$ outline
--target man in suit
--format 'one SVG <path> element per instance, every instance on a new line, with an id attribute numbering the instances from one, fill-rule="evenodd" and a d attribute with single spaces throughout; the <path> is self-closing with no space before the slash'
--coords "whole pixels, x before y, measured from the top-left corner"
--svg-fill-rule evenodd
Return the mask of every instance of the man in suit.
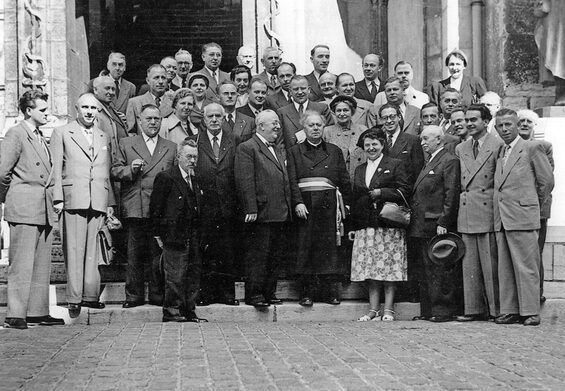
<path id="1" fill-rule="evenodd" d="M 93 94 L 87 93 L 80 96 L 76 104 L 77 120 L 54 130 L 51 139 L 54 184 L 53 199 L 54 208 L 58 214 L 62 214 L 62 240 L 67 272 L 67 298 L 70 317 L 78 317 L 82 306 L 93 308 L 104 308 L 104 304 L 99 302 L 100 288 L 100 275 L 98 270 L 97 235 L 107 215 L 113 215 L 114 197 L 110 182 L 111 157 L 110 152 L 110 141 L 107 135 L 95 125 L 95 119 L 98 112 L 99 103 Z"/>
<path id="2" fill-rule="evenodd" d="M 356 86 L 355 80 L 352 74 L 346 73 L 342 73 L 336 77 L 336 83 L 337 95 L 343 96 L 347 96 L 355 100 L 357 107 L 351 118 L 352 123 L 364 126 L 367 122 L 367 118 L 366 118 L 370 108 L 373 106 L 372 103 L 365 100 L 356 98 L 354 97 Z"/>
<path id="3" fill-rule="evenodd" d="M 159 250 L 152 234 L 149 208 L 149 204 L 155 178 L 158 172 L 168 170 L 175 164 L 176 144 L 159 136 L 161 121 L 159 110 L 155 105 L 147 105 L 142 108 L 140 115 L 140 124 L 143 134 L 122 139 L 119 145 L 118 157 L 113 163 L 111 173 L 112 179 L 121 183 L 121 197 L 122 214 L 128 234 L 128 266 L 126 274 L 125 301 L 122 306 L 127 309 L 145 304 L 145 276 L 150 274 L 149 285 L 149 303 L 162 306 L 162 278 L 159 268 Z"/>
<path id="4" fill-rule="evenodd" d="M 466 123 L 466 113 L 464 109 L 459 106 L 452 111 L 450 121 L 452 127 L 454 131 L 454 137 L 457 141 L 456 140 L 456 145 L 465 141 L 470 138 L 468 126 L 467 128 Z"/>
<path id="5" fill-rule="evenodd" d="M 245 44 L 238 49 L 238 53 L 236 57 L 237 63 L 240 65 L 246 66 L 250 70 L 254 69 L 256 57 L 254 48 Z"/>
<path id="6" fill-rule="evenodd" d="M 324 74 L 320 76 L 319 82 L 322 93 L 323 99 L 321 102 L 326 104 L 329 106 L 330 104 L 337 95 L 337 90 L 336 86 L 337 80 L 337 76 L 329 72 L 325 72 Z"/>
<path id="7" fill-rule="evenodd" d="M 394 104 L 399 106 L 403 121 L 402 131 L 414 135 L 418 135 L 418 123 L 420 115 L 420 110 L 416 107 L 405 103 L 403 86 L 401 80 L 396 76 L 392 76 L 384 82 L 385 88 L 384 92 L 386 97 L 387 103 Z M 367 127 L 370 128 L 375 126 L 378 122 L 378 114 L 380 106 L 372 105 L 367 112 Z"/>
<path id="8" fill-rule="evenodd" d="M 323 97 L 319 83 L 319 79 L 321 75 L 327 72 L 330 61 L 330 48 L 326 45 L 318 44 L 311 49 L 310 55 L 310 59 L 313 65 L 314 70 L 306 76 L 309 85 L 310 91 L 308 99 L 315 102 L 322 101 Z"/>
<path id="9" fill-rule="evenodd" d="M 149 86 L 149 91 L 143 95 L 132 98 L 128 104 L 126 118 L 127 116 L 128 133 L 141 134 L 137 121 L 142 107 L 148 104 L 156 105 L 160 110 L 161 116 L 165 117 L 173 112 L 172 105 L 172 100 L 169 94 L 165 94 L 168 89 L 168 85 L 165 68 L 159 64 L 152 64 L 147 70 L 147 75 L 146 80 Z"/>
<path id="10" fill-rule="evenodd" d="M 246 303 L 259 308 L 282 303 L 275 295 L 278 272 L 285 256 L 287 225 L 292 217 L 289 180 L 283 153 L 274 146 L 275 140 L 281 136 L 281 128 L 276 113 L 271 110 L 265 110 L 256 117 L 257 132 L 251 139 L 240 145 L 237 149 L 235 161 L 236 185 L 243 211 L 244 219 L 247 226 L 245 263 L 246 277 Z"/>
<path id="11" fill-rule="evenodd" d="M 303 128 L 300 124 L 300 118 L 306 110 L 311 110 L 319 112 L 325 119 L 327 125 L 333 124 L 333 120 L 328 106 L 322 103 L 312 102 L 309 98 L 310 90 L 308 80 L 303 75 L 295 75 L 290 82 L 290 93 L 293 103 L 278 109 L 277 114 L 280 119 L 283 130 L 283 139 L 281 140 L 287 150 L 299 142 L 302 142 L 305 138 L 305 133 L 299 131 Z"/>
<path id="12" fill-rule="evenodd" d="M 251 70 L 247 67 L 243 65 L 238 65 L 231 70 L 230 75 L 230 80 L 236 84 L 238 94 L 235 107 L 238 108 L 247 105 L 249 98 L 249 83 L 252 77 L 251 74 Z"/>
<path id="13" fill-rule="evenodd" d="M 265 102 L 265 107 L 270 109 L 276 112 L 280 108 L 292 103 L 292 100 L 290 94 L 290 82 L 296 73 L 296 68 L 293 63 L 283 62 L 277 67 L 277 76 L 279 84 L 281 88 L 276 92 L 266 97 Z"/>
<path id="14" fill-rule="evenodd" d="M 461 105 L 462 101 L 460 92 L 453 88 L 448 88 L 443 92 L 441 96 L 439 105 L 442 118 L 439 125 L 446 134 L 454 135 L 455 133 L 450 121 L 452 111 L 457 107 Z"/>
<path id="15" fill-rule="evenodd" d="M 378 76 L 384 65 L 384 61 L 383 57 L 377 54 L 368 54 L 363 58 L 362 65 L 364 79 L 356 83 L 355 87 L 355 98 L 362 99 L 374 103 L 378 93 L 384 91 L 384 86 Z M 381 105 L 385 103 L 384 100 Z"/>
<path id="16" fill-rule="evenodd" d="M 421 315 L 414 320 L 429 320 L 435 322 L 443 322 L 453 320 L 460 310 L 458 291 L 460 287 L 460 265 L 454 265 L 433 263 L 428 254 L 428 241 L 435 236 L 456 231 L 460 188 L 460 166 L 458 158 L 443 148 L 443 132 L 439 126 L 431 125 L 424 128 L 421 134 L 422 146 L 424 150 L 430 157 L 428 163 L 423 168 L 415 182 L 412 194 L 412 214 L 410 226 L 408 231 L 412 255 L 409 259 L 409 268 L 418 269 L 420 288 L 420 295 Z"/>
<path id="17" fill-rule="evenodd" d="M 4 218 L 9 224 L 10 237 L 7 300 L 7 311 L 3 328 L 27 329 L 28 324 L 38 324 L 48 326 L 65 324 L 63 320 L 49 316 L 49 291 L 51 258 L 52 228 L 55 222 L 52 206 L 52 192 L 51 157 L 45 140 L 39 127 L 47 123 L 48 95 L 36 89 L 24 92 L 19 101 L 19 107 L 24 115 L 24 120 L 8 130 L 0 146 L 0 204 L 0 215 L 4 207 Z"/>
<path id="18" fill-rule="evenodd" d="M 196 169 L 196 176 L 201 192 L 200 215 L 201 237 L 201 244 L 203 251 L 203 260 L 200 305 L 218 302 L 230 305 L 240 305 L 235 298 L 234 284 L 235 280 L 234 249 L 234 226 L 237 210 L 234 171 L 235 150 L 236 146 L 234 138 L 231 134 L 223 130 L 225 112 L 222 106 L 216 103 L 211 103 L 204 108 L 204 121 L 205 129 L 198 136 L 198 165 Z"/>
<path id="19" fill-rule="evenodd" d="M 225 113 L 225 117 L 222 123 L 222 129 L 224 132 L 233 136 L 236 146 L 252 137 L 255 130 L 255 124 L 254 119 L 241 113 L 240 111 L 235 110 L 237 93 L 237 88 L 234 82 L 226 80 L 221 83 L 218 88 L 218 92 L 221 106 L 224 108 Z"/>
<path id="20" fill-rule="evenodd" d="M 458 215 L 458 230 L 462 235 L 466 250 L 462 264 L 464 296 L 464 316 L 458 316 L 457 321 L 464 321 L 487 320 L 490 314 L 492 318 L 499 316 L 500 302 L 498 278 L 498 259 L 493 214 L 494 174 L 499 151 L 502 145 L 500 139 L 487 132 L 488 123 L 491 119 L 491 113 L 485 105 L 471 105 L 464 114 L 464 119 L 470 138 L 456 146 L 455 153 L 460 160 L 461 172 L 461 191 Z M 460 113 L 453 111 L 452 120 Z"/>
<path id="21" fill-rule="evenodd" d="M 222 49 L 220 45 L 214 42 L 213 42 L 202 45 L 202 59 L 204 62 L 204 67 L 193 73 L 196 74 L 201 74 L 206 76 L 209 82 L 209 86 L 206 92 L 207 98 L 213 101 L 218 101 L 217 91 L 217 87 L 221 81 L 230 79 L 229 74 L 220 70 L 219 68 L 222 60 Z"/>
<path id="22" fill-rule="evenodd" d="M 198 213 L 197 196 L 199 191 L 194 172 L 198 159 L 198 153 L 196 141 L 186 138 L 177 148 L 177 158 L 178 164 L 167 170 L 159 172 L 155 178 L 149 206 L 155 239 L 162 250 L 164 277 L 165 281 L 163 303 L 163 322 L 207 322 L 207 320 L 197 316 L 195 312 L 195 300 L 199 292 L 201 261 L 198 225 Z"/>
<path id="23" fill-rule="evenodd" d="M 265 99 L 267 95 L 268 87 L 265 81 L 258 76 L 254 76 L 250 81 L 249 86 L 249 95 L 248 104 L 241 107 L 237 109 L 238 112 L 254 119 L 255 119 L 257 113 L 261 112 L 264 108 Z"/>
<path id="24" fill-rule="evenodd" d="M 497 162 L 494 183 L 494 221 L 498 250 L 501 314 L 495 321 L 498 324 L 522 323 L 526 325 L 540 325 L 540 258 L 538 242 L 538 233 L 540 226 L 540 205 L 545 205 L 554 185 L 554 180 L 551 166 L 541 145 L 533 142 L 527 142 L 518 136 L 518 117 L 515 111 L 503 108 L 498 111 L 496 117 L 496 129 L 505 146 L 501 150 Z"/>
<path id="25" fill-rule="evenodd" d="M 176 75 L 171 82 L 171 83 L 179 88 L 188 88 L 188 83 L 190 71 L 193 65 L 192 55 L 188 51 L 181 48 L 175 54 L 174 58 L 177 63 L 177 70 Z"/>
<path id="26" fill-rule="evenodd" d="M 396 76 L 400 78 L 402 86 L 404 90 L 404 99 L 405 103 L 421 109 L 423 105 L 429 102 L 429 96 L 423 92 L 417 90 L 411 85 L 414 75 L 412 66 L 409 62 L 401 60 L 395 65 L 394 69 Z M 386 98 L 384 91 L 378 93 L 374 102 L 376 106 L 386 103 Z"/>
<path id="27" fill-rule="evenodd" d="M 264 49 L 262 59 L 261 57 L 261 62 L 264 67 L 264 71 L 257 75 L 257 76 L 266 83 L 268 89 L 266 94 L 271 95 L 279 91 L 281 87 L 277 77 L 277 69 L 281 62 L 282 61 L 281 56 L 280 49 L 273 47 L 268 47 Z"/>
<path id="28" fill-rule="evenodd" d="M 160 61 L 160 65 L 164 67 L 166 71 L 167 83 L 167 92 L 172 93 L 180 88 L 180 87 L 173 83 L 177 75 L 176 73 L 178 68 L 178 64 L 174 58 L 170 56 L 166 56 Z M 149 85 L 146 83 L 140 87 L 138 92 L 138 96 L 145 94 L 149 89 Z"/>
<path id="29" fill-rule="evenodd" d="M 496 137 L 497 134 L 494 126 L 495 124 L 495 118 L 496 114 L 502 105 L 502 100 L 499 95 L 495 92 L 491 91 L 487 91 L 479 100 L 479 103 L 484 104 L 489 110 L 491 114 L 492 118 L 491 122 L 489 123 L 488 130 L 489 133 L 493 133 Z"/>

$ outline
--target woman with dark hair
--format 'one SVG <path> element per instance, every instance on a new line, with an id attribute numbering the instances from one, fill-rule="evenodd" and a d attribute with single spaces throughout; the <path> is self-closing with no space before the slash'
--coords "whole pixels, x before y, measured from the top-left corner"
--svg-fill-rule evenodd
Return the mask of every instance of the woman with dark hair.
<path id="1" fill-rule="evenodd" d="M 207 96 L 206 92 L 209 86 L 209 80 L 205 75 L 196 73 L 189 78 L 188 87 L 192 90 L 194 97 L 194 104 L 193 109 L 190 115 L 190 119 L 193 124 L 197 127 L 199 127 L 202 121 L 203 117 L 203 110 L 205 106 L 214 102 Z"/>
<path id="2" fill-rule="evenodd" d="M 402 204 L 410 191 L 407 172 L 401 160 L 388 157 L 386 153 L 387 145 L 387 136 L 384 130 L 373 128 L 363 134 L 361 140 L 368 161 L 355 169 L 353 188 L 351 218 L 355 236 L 351 264 L 351 281 L 365 281 L 369 291 L 370 310 L 357 321 L 368 321 L 374 320 L 395 321 L 394 298 L 397 281 L 407 281 L 407 250 L 405 229 L 395 227 L 378 217 L 386 201 Z M 385 299 L 384 311 L 380 311 L 380 296 L 381 286 L 384 286 Z"/>
<path id="3" fill-rule="evenodd" d="M 231 70 L 230 75 L 230 79 L 235 83 L 237 87 L 237 91 L 238 95 L 236 103 L 236 108 L 242 107 L 247 105 L 249 96 L 248 92 L 249 86 L 250 81 L 252 77 L 251 70 L 247 66 L 243 65 L 237 65 Z"/>
<path id="4" fill-rule="evenodd" d="M 192 113 L 195 99 L 192 90 L 185 88 L 180 88 L 174 93 L 172 103 L 173 112 L 167 116 L 163 118 L 159 135 L 164 138 L 173 142 L 178 145 L 187 137 L 198 134 L 198 128 L 191 122 L 190 117 Z"/>
<path id="5" fill-rule="evenodd" d="M 463 51 L 455 49 L 445 57 L 445 66 L 448 68 L 450 76 L 447 78 L 438 82 L 434 82 L 426 89 L 431 101 L 439 105 L 441 94 L 448 88 L 453 88 L 460 92 L 462 96 L 462 100 L 461 104 L 465 107 L 469 106 L 473 103 L 478 103 L 480 98 L 487 92 L 485 82 L 480 77 L 468 76 L 463 73 L 467 66 L 467 58 Z"/>
<path id="6" fill-rule="evenodd" d="M 324 141 L 338 146 L 342 151 L 346 165 L 351 180 L 357 166 L 365 162 L 366 157 L 362 149 L 357 146 L 360 134 L 367 129 L 366 126 L 353 123 L 352 118 L 357 108 L 357 104 L 354 98 L 346 96 L 337 96 L 330 104 L 330 108 L 336 120 L 336 124 L 324 127 L 323 137 Z"/>

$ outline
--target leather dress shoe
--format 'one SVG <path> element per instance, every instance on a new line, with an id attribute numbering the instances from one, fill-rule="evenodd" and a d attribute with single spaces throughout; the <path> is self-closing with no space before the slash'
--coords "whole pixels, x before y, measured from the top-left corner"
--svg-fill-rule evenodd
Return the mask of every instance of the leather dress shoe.
<path id="1" fill-rule="evenodd" d="M 421 316 L 415 316 L 411 319 L 414 321 L 422 321 L 420 320 L 426 321 L 430 319 L 429 317 L 420 315 Z"/>
<path id="2" fill-rule="evenodd" d="M 50 326 L 59 325 L 63 325 L 65 324 L 64 319 L 51 317 L 50 315 L 44 315 L 46 316 L 34 317 L 28 317 L 26 318 L 26 322 L 31 325 Z"/>
<path id="3" fill-rule="evenodd" d="M 95 309 L 101 309 L 105 308 L 105 304 L 101 302 L 97 301 L 82 301 L 81 304 L 81 306 Z"/>
<path id="4" fill-rule="evenodd" d="M 278 298 L 274 296 L 268 300 L 269 304 L 275 305 L 279 305 L 283 304 L 283 300 Z"/>
<path id="5" fill-rule="evenodd" d="M 299 300 L 299 305 L 306 307 L 310 307 L 313 306 L 313 302 L 311 298 L 307 297 L 305 297 Z"/>
<path id="6" fill-rule="evenodd" d="M 122 306 L 124 308 L 133 308 L 139 306 L 141 306 L 145 304 L 143 301 L 125 301 Z"/>
<path id="7" fill-rule="evenodd" d="M 199 318 L 194 312 L 190 313 L 186 316 L 187 322 L 200 323 L 207 323 L 208 321 L 207 319 L 203 318 Z"/>
<path id="8" fill-rule="evenodd" d="M 521 323 L 523 322 L 522 317 L 518 314 L 503 314 L 496 318 L 494 323 L 499 324 L 512 324 Z"/>
<path id="9" fill-rule="evenodd" d="M 162 322 L 186 322 L 190 321 L 184 316 L 178 315 L 163 315 Z"/>
<path id="10" fill-rule="evenodd" d="M 327 302 L 328 304 L 333 305 L 339 305 L 341 303 L 339 299 L 334 297 L 335 298 L 330 298 Z"/>
<path id="11" fill-rule="evenodd" d="M 489 317 L 482 314 L 478 315 L 476 314 L 474 315 L 460 315 L 455 318 L 456 321 L 461 322 L 480 321 L 487 321 Z"/>
<path id="12" fill-rule="evenodd" d="M 541 320 L 539 315 L 532 315 L 534 316 L 524 317 L 523 325 L 526 326 L 536 326 L 540 324 Z"/>
<path id="13" fill-rule="evenodd" d="M 429 321 L 434 322 L 438 322 L 436 323 L 443 322 L 447 322 L 452 321 L 455 319 L 451 316 L 442 315 L 438 316 L 433 316 L 428 319 Z"/>
<path id="14" fill-rule="evenodd" d="M 69 303 L 68 305 L 68 309 L 70 318 L 76 318 L 80 315 L 81 309 L 81 304 L 73 303 Z"/>
<path id="15" fill-rule="evenodd" d="M 24 329 L 28 329 L 28 326 L 26 320 L 22 318 L 5 318 L 4 325 L 3 323 L 4 328 Z"/>
<path id="16" fill-rule="evenodd" d="M 229 299 L 225 299 L 224 304 L 231 306 L 239 306 L 240 304 L 239 300 L 238 300 L 234 298 L 227 298 Z"/>

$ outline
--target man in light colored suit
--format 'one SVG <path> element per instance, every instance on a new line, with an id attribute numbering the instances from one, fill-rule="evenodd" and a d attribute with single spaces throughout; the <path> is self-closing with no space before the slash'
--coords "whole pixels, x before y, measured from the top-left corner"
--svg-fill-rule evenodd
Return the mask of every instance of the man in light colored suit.
<path id="1" fill-rule="evenodd" d="M 127 124 L 129 133 L 140 134 L 140 130 L 137 123 L 142 107 L 148 104 L 156 105 L 160 110 L 161 116 L 165 117 L 173 112 L 172 105 L 172 99 L 170 95 L 166 93 L 168 85 L 165 68 L 159 64 L 152 64 L 147 70 L 147 75 L 146 80 L 149 86 L 149 91 L 142 95 L 130 99 L 127 109 Z"/>
<path id="2" fill-rule="evenodd" d="M 503 108 L 497 111 L 495 128 L 505 145 L 501 150 L 497 163 L 494 182 L 494 223 L 498 248 L 501 314 L 495 321 L 498 324 L 522 323 L 526 325 L 540 325 L 540 283 L 538 233 L 540 226 L 540 206 L 545 204 L 553 188 L 554 180 L 550 164 L 541 144 L 531 142 L 527 142 L 518 136 L 518 117 L 515 111 Z"/>
<path id="3" fill-rule="evenodd" d="M 416 90 L 411 84 L 414 77 L 413 68 L 411 64 L 406 61 L 399 61 L 394 68 L 395 74 L 400 78 L 402 86 L 404 89 L 404 99 L 405 103 L 416 107 L 419 109 L 424 105 L 429 102 L 429 97 L 426 93 Z M 383 91 L 378 93 L 373 103 L 377 106 L 386 103 L 386 97 Z"/>
<path id="4" fill-rule="evenodd" d="M 464 316 L 458 316 L 457 321 L 464 321 L 487 320 L 489 315 L 493 318 L 499 316 L 500 306 L 498 275 L 498 258 L 494 225 L 493 205 L 494 183 L 494 173 L 498 156 L 502 143 L 499 138 L 487 132 L 488 125 L 491 118 L 490 112 L 485 105 L 471 105 L 465 114 L 465 122 L 470 138 L 455 147 L 455 154 L 459 158 L 461 167 L 461 191 L 458 216 L 458 230 L 462 235 L 466 250 L 463 261 Z"/>
<path id="5" fill-rule="evenodd" d="M 114 197 L 110 182 L 111 157 L 110 152 L 110 141 L 107 135 L 95 125 L 95 119 L 98 112 L 99 103 L 93 94 L 88 93 L 80 96 L 76 104 L 77 120 L 54 130 L 51 140 L 51 149 L 53 161 L 53 173 L 54 181 L 53 202 L 56 212 L 62 215 L 62 240 L 67 272 L 67 298 L 70 317 L 78 317 L 82 306 L 93 308 L 104 308 L 104 304 L 99 302 L 100 288 L 100 276 L 98 268 L 97 235 L 106 215 L 113 215 Z"/>
<path id="6" fill-rule="evenodd" d="M 281 62 L 281 54 L 279 49 L 275 47 L 268 47 L 264 49 L 262 59 L 261 57 L 261 62 L 264 66 L 264 70 L 260 74 L 256 75 L 267 84 L 267 94 L 271 95 L 279 91 L 281 87 L 277 77 L 277 69 Z"/>
<path id="7" fill-rule="evenodd" d="M 265 110 L 256 116 L 257 134 L 237 148 L 235 160 L 235 177 L 238 194 L 243 208 L 244 220 L 249 230 L 246 239 L 245 267 L 246 271 L 246 303 L 259 308 L 282 303 L 275 295 L 278 274 L 285 252 L 287 225 L 292 215 L 289 180 L 283 153 L 274 146 L 276 138 L 281 136 L 281 129 L 278 117 L 273 110 Z"/>
<path id="8" fill-rule="evenodd" d="M 20 98 L 19 107 L 24 115 L 22 122 L 8 130 L 1 144 L 0 159 L 0 201 L 4 208 L 4 218 L 9 223 L 10 231 L 7 310 L 4 328 L 26 329 L 31 323 L 48 326 L 65 324 L 63 320 L 54 318 L 49 315 L 49 291 L 52 235 L 52 229 L 55 219 L 52 207 L 52 163 L 48 148 L 39 127 L 47 123 L 47 94 L 35 89 L 24 93 Z"/>
<path id="9" fill-rule="evenodd" d="M 221 106 L 224 108 L 225 114 L 224 120 L 222 123 L 222 129 L 224 132 L 233 136 L 236 146 L 252 137 L 255 130 L 255 124 L 254 119 L 241 113 L 235 109 L 236 105 L 236 99 L 238 94 L 236 85 L 234 82 L 226 80 L 221 83 L 218 88 L 218 92 Z"/>
<path id="10" fill-rule="evenodd" d="M 311 49 L 310 58 L 314 69 L 312 73 L 306 75 L 310 90 L 309 97 L 308 99 L 315 102 L 322 101 L 323 97 L 319 83 L 319 79 L 322 74 L 328 71 L 328 67 L 330 62 L 330 48 L 326 45 L 318 44 Z"/>
<path id="11" fill-rule="evenodd" d="M 209 82 L 209 85 L 206 94 L 207 98 L 213 101 L 218 101 L 217 90 L 218 84 L 224 80 L 229 80 L 230 76 L 229 74 L 219 69 L 222 59 L 222 49 L 220 45 L 214 42 L 213 42 L 202 45 L 202 59 L 204 62 L 204 67 L 192 74 L 201 74 L 206 76 Z"/>
<path id="12" fill-rule="evenodd" d="M 279 84 L 281 88 L 275 93 L 266 97 L 265 103 L 265 107 L 271 109 L 276 112 L 280 108 L 285 106 L 291 103 L 290 90 L 290 82 L 296 73 L 296 68 L 294 64 L 286 62 L 282 62 L 277 69 L 277 75 Z"/>
<path id="13" fill-rule="evenodd" d="M 155 105 L 145 105 L 140 114 L 140 124 L 143 134 L 122 139 L 119 145 L 118 158 L 112 163 L 112 179 L 121 183 L 121 193 L 122 213 L 128 233 L 128 267 L 126 275 L 126 300 L 123 304 L 123 308 L 131 308 L 144 304 L 145 295 L 144 284 L 146 275 L 151 275 L 149 287 L 149 303 L 156 305 L 162 305 L 162 278 L 159 268 L 159 251 L 158 246 L 153 237 L 152 226 L 150 218 L 149 205 L 155 177 L 159 172 L 168 170 L 175 164 L 176 144 L 159 136 L 161 121 L 159 110 Z"/>

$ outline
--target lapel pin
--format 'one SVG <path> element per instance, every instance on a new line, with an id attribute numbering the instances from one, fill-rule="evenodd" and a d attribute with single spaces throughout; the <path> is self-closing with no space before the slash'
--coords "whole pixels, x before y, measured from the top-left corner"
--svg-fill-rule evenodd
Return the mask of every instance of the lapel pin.
<path id="1" fill-rule="evenodd" d="M 380 172 L 382 171 L 382 168 L 380 167 L 378 167 L 377 171 Z"/>

